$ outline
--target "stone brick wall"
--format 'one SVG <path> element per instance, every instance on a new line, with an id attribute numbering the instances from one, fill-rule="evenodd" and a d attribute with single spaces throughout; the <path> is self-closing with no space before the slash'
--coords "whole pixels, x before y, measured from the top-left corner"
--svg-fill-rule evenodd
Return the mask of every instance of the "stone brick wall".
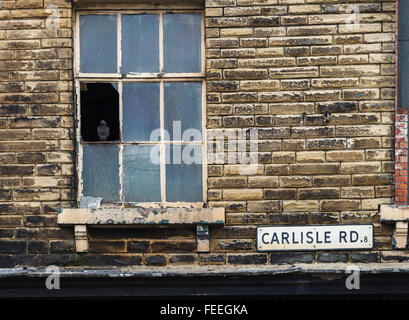
<path id="1" fill-rule="evenodd" d="M 72 230 L 59 230 L 56 221 L 56 211 L 60 206 L 73 206 L 74 160 L 72 85 L 72 17 L 71 3 L 63 0 L 17 0 L 15 1 L 0 1 L 0 186 L 0 266 L 9 266 L 15 264 L 45 264 L 46 254 L 59 252 L 66 245 L 66 241 L 72 242 Z M 54 13 L 52 5 L 59 6 L 59 28 L 50 28 L 50 16 Z"/>
<path id="2" fill-rule="evenodd" d="M 223 230 L 214 231 L 213 250 L 224 252 L 254 251 L 254 224 L 373 223 L 378 226 L 375 238 L 377 251 L 391 249 L 390 230 L 379 224 L 378 208 L 380 204 L 393 202 L 394 145 L 395 29 L 395 1 L 285 0 L 223 0 L 206 2 L 206 32 L 208 127 L 215 130 L 254 127 L 259 128 L 259 169 L 254 176 L 238 176 L 238 165 L 215 165 L 210 168 L 209 187 L 210 206 L 225 206 L 227 225 Z M 268 257 L 258 254 L 260 261 L 278 262 L 283 261 L 348 261 L 363 257 L 364 253 L 338 253 L 329 254 L 275 253 Z M 244 255 L 227 253 L 228 262 L 247 260 Z M 347 23 L 359 8 L 359 24 L 353 27 Z M 377 261 L 381 258 L 371 253 L 371 257 Z"/>
<path id="3" fill-rule="evenodd" d="M 394 166 L 395 1 L 368 0 L 353 2 L 360 10 L 360 25 L 352 30 L 346 23 L 351 16 L 347 11 L 351 1 L 343 0 L 205 0 L 206 34 L 207 126 L 209 130 L 231 130 L 254 127 L 259 129 L 258 159 L 259 165 L 254 175 L 240 175 L 240 166 L 229 163 L 208 165 L 209 206 L 222 206 L 226 208 L 226 227 L 211 227 L 211 253 L 196 254 L 196 229 L 188 227 L 89 228 L 90 253 L 74 254 L 73 228 L 59 228 L 56 222 L 56 212 L 59 207 L 75 207 L 75 152 L 72 83 L 72 10 L 70 2 L 64 0 L 0 1 L 0 184 L 0 266 L 29 265 L 86 265 L 249 264 L 335 262 L 373 262 L 406 259 L 406 254 L 392 251 L 392 226 L 379 223 L 378 205 L 394 201 L 393 183 Z M 255 249 L 255 235 L 257 224 L 321 224 L 325 223 L 373 223 L 375 227 L 375 249 L 370 252 L 313 252 L 257 253 Z M 59 6 L 59 29 L 46 28 L 50 5 Z"/>

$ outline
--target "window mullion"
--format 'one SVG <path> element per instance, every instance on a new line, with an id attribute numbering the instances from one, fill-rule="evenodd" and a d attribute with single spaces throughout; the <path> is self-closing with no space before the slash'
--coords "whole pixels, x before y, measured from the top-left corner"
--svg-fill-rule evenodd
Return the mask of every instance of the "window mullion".
<path id="1" fill-rule="evenodd" d="M 120 142 L 119 147 L 119 168 L 120 190 L 120 200 L 122 204 L 124 202 L 123 193 L 123 128 L 123 85 L 122 81 L 118 81 L 119 101 L 119 136 Z"/>
<path id="2" fill-rule="evenodd" d="M 118 74 L 122 74 L 122 30 L 122 17 L 121 13 L 118 13 L 117 16 L 117 60 L 117 70 Z"/>
<path id="3" fill-rule="evenodd" d="M 165 131 L 164 126 L 164 82 L 162 79 L 160 82 L 160 129 L 161 133 L 160 146 L 160 171 L 161 193 L 161 200 L 162 206 L 166 201 L 166 144 L 164 143 L 165 139 L 164 135 Z"/>
<path id="4" fill-rule="evenodd" d="M 163 64 L 164 59 L 163 58 L 163 14 L 161 11 L 159 14 L 159 60 L 160 58 L 159 65 L 159 71 L 160 73 L 163 72 L 164 65 Z"/>

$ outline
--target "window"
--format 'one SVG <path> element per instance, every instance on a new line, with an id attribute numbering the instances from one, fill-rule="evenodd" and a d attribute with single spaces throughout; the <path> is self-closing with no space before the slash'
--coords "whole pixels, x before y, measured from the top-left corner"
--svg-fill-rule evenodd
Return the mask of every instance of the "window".
<path id="1" fill-rule="evenodd" d="M 126 203 L 171 205 L 185 203 L 201 207 L 206 200 L 205 175 L 205 147 L 203 110 L 204 106 L 203 16 L 201 11 L 168 11 L 149 11 L 93 12 L 76 13 L 76 30 L 75 75 L 77 91 L 78 122 L 77 139 L 79 143 L 78 151 L 79 199 L 85 196 L 102 197 L 104 202 L 126 204 Z"/>

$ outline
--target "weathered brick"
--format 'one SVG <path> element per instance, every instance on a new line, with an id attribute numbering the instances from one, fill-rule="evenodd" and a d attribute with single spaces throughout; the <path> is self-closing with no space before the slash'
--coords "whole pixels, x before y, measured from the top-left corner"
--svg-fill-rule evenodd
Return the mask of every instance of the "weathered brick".
<path id="1" fill-rule="evenodd" d="M 244 265 L 252 264 L 256 265 L 257 264 L 266 264 L 267 262 L 267 254 L 227 254 L 227 263 L 229 264 Z"/>
<path id="2" fill-rule="evenodd" d="M 309 189 L 305 188 L 307 189 L 299 189 L 298 194 L 298 198 L 301 199 L 336 199 L 340 197 L 340 190 L 337 188 L 317 188 Z"/>
<path id="3" fill-rule="evenodd" d="M 305 187 L 312 186 L 312 178 L 309 176 L 290 176 L 286 177 L 280 177 L 280 186 L 283 187 Z"/>
<path id="4" fill-rule="evenodd" d="M 55 241 L 51 241 L 50 244 L 50 253 L 70 253 L 75 252 L 75 248 L 74 241 L 72 240 L 57 240 Z"/>
<path id="5" fill-rule="evenodd" d="M 325 163 L 309 164 L 305 163 L 307 164 L 291 164 L 290 167 L 290 174 L 296 174 L 294 175 L 303 174 L 332 174 L 339 173 L 341 167 L 337 164 Z"/>
<path id="6" fill-rule="evenodd" d="M 351 199 L 356 198 L 373 198 L 375 195 L 374 191 L 374 187 L 370 186 L 372 187 L 343 187 L 341 190 L 341 197 L 343 198 L 347 198 Z"/>
<path id="7" fill-rule="evenodd" d="M 25 241 L 17 240 L 0 240 L 0 251 L 3 255 L 8 253 L 13 254 L 22 254 L 26 253 L 26 243 Z"/>
<path id="8" fill-rule="evenodd" d="M 223 199 L 227 201 L 237 200 L 241 201 L 248 200 L 260 200 L 263 198 L 263 194 L 262 189 L 226 189 L 224 190 L 223 191 Z"/>
<path id="9" fill-rule="evenodd" d="M 284 200 L 283 203 L 283 210 L 286 211 L 290 211 L 288 212 L 294 211 L 298 212 L 299 211 L 305 211 L 318 210 L 318 201 L 316 200 Z"/>
<path id="10" fill-rule="evenodd" d="M 49 249 L 49 246 L 48 241 L 38 240 L 31 240 L 33 241 L 29 241 L 27 245 L 28 253 L 31 254 L 44 254 L 48 253 Z"/>
<path id="11" fill-rule="evenodd" d="M 295 189 L 285 189 L 281 188 L 279 189 L 264 189 L 264 199 L 269 200 L 273 200 L 273 199 L 277 200 L 282 199 L 293 199 L 297 197 L 297 190 Z"/>
<path id="12" fill-rule="evenodd" d="M 254 240 L 248 240 L 242 239 L 238 240 L 222 239 L 224 240 L 211 241 L 211 251 L 220 252 L 230 252 L 228 251 L 239 252 L 252 251 L 254 246 Z"/>
<path id="13" fill-rule="evenodd" d="M 197 259 L 196 255 L 180 254 L 171 254 L 173 255 L 169 255 L 169 263 L 171 264 L 178 265 L 193 264 L 195 263 Z"/>
<path id="14" fill-rule="evenodd" d="M 276 224 L 280 225 L 287 224 L 293 225 L 304 224 L 308 223 L 309 218 L 309 214 L 306 212 L 287 212 L 283 213 L 268 213 L 267 216 L 267 223 L 270 224 Z"/>
<path id="15" fill-rule="evenodd" d="M 202 264 L 208 265 L 208 264 L 212 265 L 216 265 L 225 264 L 226 260 L 225 254 L 200 254 L 199 257 L 199 263 Z"/>
<path id="16" fill-rule="evenodd" d="M 380 262 L 380 254 L 377 252 L 353 252 L 351 255 L 351 262 L 354 263 L 376 263 Z"/>
<path id="17" fill-rule="evenodd" d="M 281 201 L 249 201 L 248 204 L 248 211 L 257 213 L 260 212 L 278 212 L 282 211 L 282 206 Z"/>
<path id="18" fill-rule="evenodd" d="M 274 252 L 270 253 L 270 263 L 273 264 L 286 264 L 305 263 L 312 263 L 314 259 L 314 254 L 309 252 Z"/>
<path id="19" fill-rule="evenodd" d="M 105 253 L 114 252 L 125 252 L 125 242 L 123 241 L 89 241 L 89 252 L 107 252 Z"/>
<path id="20" fill-rule="evenodd" d="M 151 252 L 155 253 L 176 252 L 192 252 L 196 250 L 196 242 L 194 241 L 181 241 L 177 240 L 179 241 L 153 241 L 151 244 Z"/>
<path id="21" fill-rule="evenodd" d="M 360 201 L 356 200 L 322 200 L 320 206 L 321 211 L 329 211 L 333 210 L 337 211 L 338 210 L 358 210 L 360 207 Z"/>
<path id="22" fill-rule="evenodd" d="M 319 252 L 317 256 L 317 262 L 326 263 L 345 263 L 349 262 L 350 257 L 350 253 L 336 252 Z"/>

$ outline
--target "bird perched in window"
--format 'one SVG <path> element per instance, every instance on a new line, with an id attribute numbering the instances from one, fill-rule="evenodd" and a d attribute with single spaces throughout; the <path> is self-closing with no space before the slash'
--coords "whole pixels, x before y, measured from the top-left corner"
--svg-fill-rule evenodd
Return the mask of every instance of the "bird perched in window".
<path id="1" fill-rule="evenodd" d="M 107 140 L 107 139 L 109 135 L 109 128 L 104 120 L 101 120 L 100 124 L 97 129 L 97 133 L 100 140 L 103 141 Z"/>

